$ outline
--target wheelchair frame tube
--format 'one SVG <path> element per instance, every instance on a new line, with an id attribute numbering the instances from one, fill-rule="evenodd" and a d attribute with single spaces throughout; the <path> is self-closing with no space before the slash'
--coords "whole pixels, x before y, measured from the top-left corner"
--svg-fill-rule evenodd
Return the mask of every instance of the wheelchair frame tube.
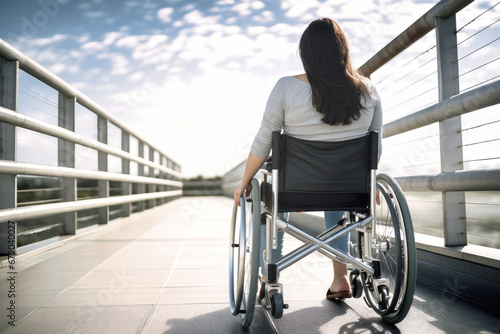
<path id="1" fill-rule="evenodd" d="M 297 262 L 308 255 L 317 250 L 322 254 L 334 260 L 339 259 L 348 263 L 359 269 L 361 269 L 370 274 L 373 274 L 373 268 L 353 257 L 334 248 L 327 244 L 340 237 L 359 227 L 367 224 L 372 221 L 372 217 L 368 217 L 345 228 L 324 240 L 319 239 L 315 237 L 295 226 L 279 218 L 277 221 L 280 228 L 298 239 L 309 244 L 301 247 L 291 253 L 286 255 L 276 263 L 278 267 L 278 272 L 280 272 L 291 265 Z M 334 257 L 331 256 L 333 253 Z"/>
<path id="2" fill-rule="evenodd" d="M 279 175 L 278 170 L 273 168 L 272 173 L 272 198 L 273 202 L 272 203 L 272 219 L 271 223 L 272 227 L 271 232 L 272 245 L 272 249 L 277 249 L 277 231 L 278 209 L 278 179 Z"/>
<path id="3" fill-rule="evenodd" d="M 370 203 L 370 212 L 373 218 L 373 222 L 372 227 L 374 226 L 376 217 L 376 205 L 377 186 L 376 179 L 377 173 L 376 169 L 372 169 L 371 172 L 371 179 L 370 190 L 371 194 Z"/>
<path id="4" fill-rule="evenodd" d="M 372 259 L 372 249 L 371 245 L 372 237 L 372 233 L 375 232 L 376 212 L 376 198 L 377 192 L 376 173 L 376 169 L 371 169 L 370 192 L 370 213 L 372 218 L 372 222 L 370 227 L 364 232 L 366 236 L 365 240 L 369 240 L 371 242 L 364 242 L 363 246 L 363 254 L 368 258 Z"/>
<path id="5" fill-rule="evenodd" d="M 372 131 L 370 134 L 370 173 L 371 171 L 370 180 L 370 213 L 373 218 L 371 226 L 365 233 L 367 233 L 367 238 L 364 239 L 371 241 L 368 243 L 364 242 L 364 254 L 370 258 L 372 257 L 371 247 L 372 233 L 377 232 L 375 231 L 376 213 L 376 203 L 377 187 L 376 178 L 378 166 L 378 162 L 379 154 L 378 156 L 379 140 L 379 133 Z"/>

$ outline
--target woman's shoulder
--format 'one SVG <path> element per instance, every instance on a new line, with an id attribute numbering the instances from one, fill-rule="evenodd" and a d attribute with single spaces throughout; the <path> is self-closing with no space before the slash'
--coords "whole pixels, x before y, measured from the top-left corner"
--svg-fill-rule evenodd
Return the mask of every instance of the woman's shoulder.
<path id="1" fill-rule="evenodd" d="M 372 81 L 368 78 L 366 77 L 362 77 L 362 79 L 368 89 L 367 93 L 369 94 L 363 94 L 364 101 L 363 101 L 365 105 L 374 105 L 380 102 L 380 97 L 376 88 Z"/>
<path id="2" fill-rule="evenodd" d="M 277 84 L 286 85 L 290 85 L 305 84 L 309 85 L 309 83 L 303 79 L 307 80 L 307 78 L 304 73 L 304 75 L 296 75 L 284 76 L 280 78 L 277 82 Z"/>

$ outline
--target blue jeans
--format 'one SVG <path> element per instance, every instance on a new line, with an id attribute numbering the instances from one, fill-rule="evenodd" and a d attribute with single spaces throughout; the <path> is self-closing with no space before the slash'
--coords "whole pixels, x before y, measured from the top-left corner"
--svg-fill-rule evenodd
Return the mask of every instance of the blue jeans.
<path id="1" fill-rule="evenodd" d="M 260 259 L 260 263 L 261 271 L 262 275 L 267 277 L 267 266 L 264 265 L 265 261 L 266 237 L 266 225 L 261 225 Z M 325 211 L 324 213 L 326 230 L 327 230 L 337 225 L 344 215 L 344 211 Z M 273 249 L 271 253 L 271 259 L 272 263 L 277 262 L 283 255 L 283 250 L 284 232 L 280 230 L 277 235 L 277 249 Z M 348 247 L 349 233 L 343 236 L 330 243 L 331 246 L 340 250 L 348 254 Z"/>

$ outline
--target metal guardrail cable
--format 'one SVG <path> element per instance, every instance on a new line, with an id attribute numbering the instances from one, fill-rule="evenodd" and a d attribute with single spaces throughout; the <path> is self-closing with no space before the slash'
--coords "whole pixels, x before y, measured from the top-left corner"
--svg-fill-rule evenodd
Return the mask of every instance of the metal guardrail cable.
<path id="1" fill-rule="evenodd" d="M 389 110 L 392 110 L 408 102 L 426 94 L 429 92 L 434 90 L 438 88 L 438 86 L 433 86 L 433 87 L 427 90 L 422 92 L 419 94 L 412 97 L 397 104 L 391 107 Z M 421 107 L 418 108 L 421 109 Z"/>
<path id="2" fill-rule="evenodd" d="M 500 78 L 500 75 L 498 75 L 489 79 L 476 84 L 466 88 L 460 91 L 462 92 L 460 93 L 465 92 L 471 89 L 482 85 L 495 79 Z"/>
<path id="3" fill-rule="evenodd" d="M 474 68 L 459 75 L 459 77 L 461 77 L 476 70 L 481 68 L 494 62 L 500 59 L 500 56 L 492 60 L 481 65 Z"/>
<path id="4" fill-rule="evenodd" d="M 19 88 L 23 88 L 30 91 L 35 94 L 34 95 L 26 93 L 26 94 L 31 96 L 37 99 L 42 102 L 46 103 L 56 108 L 58 107 L 58 103 L 50 98 L 35 90 L 23 84 L 19 83 Z M 35 95 L 38 95 L 41 98 L 38 98 Z"/>
<path id="5" fill-rule="evenodd" d="M 481 144 L 497 141 L 500 141 L 500 138 L 496 139 L 494 139 L 482 141 L 466 144 L 459 146 L 462 147 L 471 146 Z"/>
<path id="6" fill-rule="evenodd" d="M 75 114 L 75 126 L 77 126 L 77 124 L 79 124 L 81 128 L 81 123 L 85 123 L 84 124 L 92 129 L 96 129 L 97 127 L 97 117 L 96 117 L 93 119 L 91 119 L 92 115 L 84 114 L 78 111 L 76 111 Z M 77 130 L 75 127 L 75 133 Z"/>
<path id="7" fill-rule="evenodd" d="M 406 141 L 398 141 L 395 143 L 389 144 L 388 146 L 385 142 L 384 144 L 384 147 L 390 147 L 390 148 L 404 145 L 417 142 L 418 141 L 433 138 L 437 136 L 437 134 L 435 135 L 430 135 L 418 138 L 411 137 L 413 138 Z"/>
<path id="8" fill-rule="evenodd" d="M 464 56 L 463 56 L 457 60 L 460 61 L 465 58 L 466 58 L 475 53 L 479 51 L 489 45 L 490 45 L 495 42 L 499 40 L 500 40 L 500 37 L 497 37 L 497 38 L 482 46 L 478 48 Z"/>
<path id="9" fill-rule="evenodd" d="M 475 126 L 467 128 L 461 130 L 462 132 L 474 129 L 479 128 L 484 126 L 493 124 L 498 123 L 500 122 L 500 120 L 498 120 L 494 121 L 485 123 Z"/>
<path id="10" fill-rule="evenodd" d="M 425 51 L 419 54 L 413 58 L 411 59 L 406 63 L 399 66 L 397 71 L 391 71 L 391 73 L 385 77 L 381 79 L 375 83 L 376 86 L 384 81 L 389 78 L 400 72 L 399 70 L 409 65 L 414 61 L 420 57 L 431 51 L 432 49 L 436 48 L 436 44 Z M 438 58 L 436 57 L 433 58 L 425 62 L 418 67 L 412 71 L 406 73 L 398 79 L 394 81 L 392 81 L 392 83 L 396 82 L 406 77 L 407 75 L 412 73 L 416 71 L 425 65 Z"/>
<path id="11" fill-rule="evenodd" d="M 457 33 L 464 29 L 465 27 L 469 25 L 476 20 L 481 16 L 495 7 L 499 4 L 500 4 L 500 2 L 497 2 L 496 4 L 486 10 L 482 13 L 477 16 L 466 24 L 460 28 L 456 31 Z"/>
<path id="12" fill-rule="evenodd" d="M 412 114 L 420 110 L 424 109 L 433 105 L 439 102 L 439 100 L 437 97 L 436 99 L 428 103 L 417 108 L 412 109 L 409 113 L 410 114 Z"/>
<path id="13" fill-rule="evenodd" d="M 17 140 L 20 142 L 23 142 L 29 144 L 33 144 L 40 147 L 46 147 L 52 149 L 57 149 L 56 145 L 48 145 L 41 143 L 43 142 L 35 141 L 31 141 L 23 139 L 18 138 Z M 37 155 L 35 154 L 34 154 L 35 156 Z M 38 156 L 40 156 L 39 154 Z"/>
<path id="14" fill-rule="evenodd" d="M 34 106 L 23 101 L 18 101 L 18 103 L 26 106 L 35 110 L 37 110 L 56 119 L 58 119 L 58 116 L 50 113 L 45 110 L 42 109 Z"/>
<path id="15" fill-rule="evenodd" d="M 437 74 L 437 70 L 436 70 L 415 81 L 399 90 L 395 92 L 394 93 L 394 94 L 398 94 L 404 91 L 414 85 L 431 76 L 435 74 Z"/>
<path id="16" fill-rule="evenodd" d="M 467 204 L 476 205 L 493 206 L 500 206 L 500 203 L 486 203 L 474 202 L 470 202 L 466 201 Z"/>
<path id="17" fill-rule="evenodd" d="M 458 46 L 475 36 L 482 32 L 483 31 L 489 28 L 495 24 L 500 21 L 500 19 L 498 19 L 489 25 L 478 31 L 457 44 L 457 46 Z"/>
<path id="18" fill-rule="evenodd" d="M 412 70 L 408 72 L 402 74 L 401 76 L 390 83 L 392 85 L 397 82 L 407 78 L 407 77 L 415 72 L 419 71 L 421 69 L 431 62 L 437 59 L 437 57 L 435 57 L 429 60 Z M 415 82 L 401 90 L 401 91 L 417 82 L 422 80 L 431 75 L 435 73 L 437 73 L 437 71 L 434 71 L 434 72 Z"/>
<path id="19" fill-rule="evenodd" d="M 485 161 L 496 160 L 500 159 L 500 157 L 494 157 L 490 158 L 487 158 L 477 159 L 463 160 L 464 163 L 470 162 Z"/>

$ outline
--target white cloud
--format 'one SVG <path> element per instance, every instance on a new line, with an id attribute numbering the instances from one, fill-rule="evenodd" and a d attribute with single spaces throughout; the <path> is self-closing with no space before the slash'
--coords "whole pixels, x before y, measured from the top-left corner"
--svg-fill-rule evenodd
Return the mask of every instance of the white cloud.
<path id="1" fill-rule="evenodd" d="M 288 24 L 284 23 L 280 23 L 273 26 L 269 29 L 270 32 L 279 36 L 286 36 L 291 35 L 295 36 L 300 37 L 305 28 L 301 26 L 297 25 L 292 26 Z M 298 38 L 297 41 L 299 40 Z"/>
<path id="2" fill-rule="evenodd" d="M 58 64 L 55 64 L 50 68 L 52 72 L 56 73 L 54 74 L 59 74 L 65 71 L 66 69 L 66 65 L 61 63 L 56 63 Z"/>
<path id="3" fill-rule="evenodd" d="M 247 34 L 251 36 L 256 35 L 258 35 L 264 33 L 268 31 L 268 28 L 263 26 L 251 26 L 247 27 Z"/>
<path id="4" fill-rule="evenodd" d="M 98 51 L 103 49 L 104 47 L 105 46 L 101 43 L 96 41 L 92 41 L 84 44 L 83 44 L 81 48 L 84 50 L 91 51 Z"/>
<path id="5" fill-rule="evenodd" d="M 174 8 L 166 7 L 168 8 L 163 8 L 158 11 L 157 13 L 157 17 L 162 21 L 166 23 L 168 23 L 172 21 L 172 17 L 171 17 L 174 10 L 172 9 Z"/>
<path id="6" fill-rule="evenodd" d="M 126 36 L 120 39 L 116 42 L 116 46 L 121 47 L 125 47 L 130 48 L 132 49 L 137 47 L 141 41 L 145 39 L 147 37 L 145 36 Z"/>
<path id="7" fill-rule="evenodd" d="M 220 0 L 215 4 L 218 6 L 228 5 L 232 5 L 236 2 L 233 0 Z"/>
<path id="8" fill-rule="evenodd" d="M 252 16 L 254 21 L 262 23 L 271 22 L 275 20 L 274 14 L 270 11 L 264 11 L 259 15 Z"/>
<path id="9" fill-rule="evenodd" d="M 79 81 L 75 82 L 70 82 L 71 85 L 75 88 L 82 91 L 85 90 L 90 87 L 90 84 L 88 82 L 82 81 Z"/>
<path id="10" fill-rule="evenodd" d="M 259 1 L 255 1 L 251 2 L 251 8 L 255 10 L 259 10 L 264 8 L 265 6 L 265 4 L 263 2 Z"/>
<path id="11" fill-rule="evenodd" d="M 220 16 L 204 16 L 201 12 L 197 10 L 194 10 L 184 16 L 184 20 L 188 23 L 199 26 L 209 25 L 213 25 L 217 23 L 220 18 Z"/>
<path id="12" fill-rule="evenodd" d="M 111 32 L 106 34 L 105 33 L 105 37 L 103 41 L 103 45 L 107 46 L 113 44 L 116 40 L 122 36 L 122 33 L 118 32 Z"/>
<path id="13" fill-rule="evenodd" d="M 231 10 L 236 12 L 241 16 L 247 16 L 251 14 L 252 12 L 250 9 L 250 3 L 246 3 L 244 1 L 243 3 L 239 3 L 231 8 Z"/>
<path id="14" fill-rule="evenodd" d="M 116 75 L 126 75 L 130 73 L 130 65 L 129 61 L 125 56 L 120 53 L 105 53 L 97 55 L 97 58 L 110 60 L 112 64 L 112 67 L 110 71 L 106 71 L 111 75 L 113 76 Z"/>
<path id="15" fill-rule="evenodd" d="M 102 50 L 111 45 L 124 34 L 120 33 L 122 32 L 109 32 L 104 35 L 104 38 L 102 42 L 97 41 L 93 41 L 87 42 L 89 38 L 88 36 L 82 37 L 79 41 L 84 43 L 81 48 L 84 50 L 94 51 L 98 51 Z"/>
<path id="16" fill-rule="evenodd" d="M 259 10 L 264 8 L 266 6 L 260 1 L 254 1 L 250 2 L 242 2 L 235 5 L 231 8 L 231 10 L 237 12 L 239 16 L 246 16 L 251 15 L 253 10 Z"/>
<path id="17" fill-rule="evenodd" d="M 162 44 L 163 44 L 168 40 L 168 36 L 166 35 L 159 34 L 157 35 L 153 35 L 148 38 L 146 43 L 142 46 L 145 49 L 150 49 L 155 48 Z"/>
<path id="18" fill-rule="evenodd" d="M 321 7 L 321 3 L 315 0 L 304 1 L 302 0 L 283 0 L 281 3 L 281 8 L 286 11 L 284 16 L 291 18 L 297 18 L 301 17 L 302 18 L 311 11 L 320 7 Z"/>
<path id="19" fill-rule="evenodd" d="M 66 40 L 69 37 L 66 35 L 60 34 L 56 34 L 51 37 L 44 38 L 30 39 L 30 43 L 34 46 L 42 47 L 46 47 L 53 44 Z"/>

